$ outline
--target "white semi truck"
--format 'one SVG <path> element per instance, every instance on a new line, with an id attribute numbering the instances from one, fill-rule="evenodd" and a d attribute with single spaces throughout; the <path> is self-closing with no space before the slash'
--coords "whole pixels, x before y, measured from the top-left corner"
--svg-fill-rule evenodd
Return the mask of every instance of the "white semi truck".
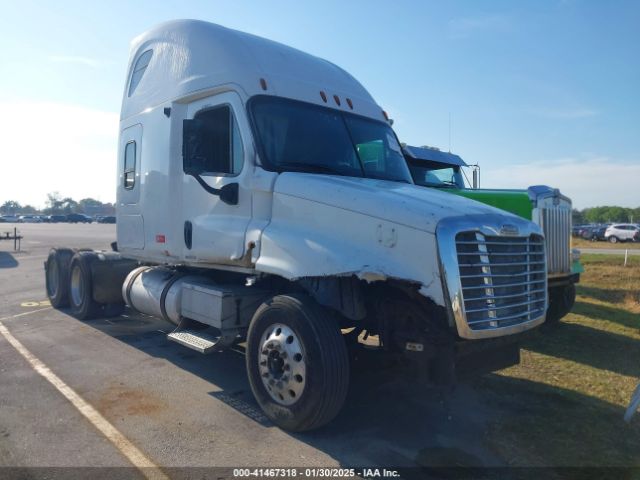
<path id="1" fill-rule="evenodd" d="M 332 63 L 268 40 L 201 21 L 174 21 L 160 25 L 133 41 L 120 118 L 117 201 L 117 242 L 112 253 L 53 248 L 45 265 L 48 296 L 55 307 L 66 307 L 79 319 L 120 314 L 125 304 L 140 313 L 160 317 L 177 326 L 168 339 L 206 354 L 239 344 L 245 348 L 247 373 L 254 396 L 268 417 L 284 429 L 300 431 L 316 428 L 336 417 L 346 397 L 350 375 L 349 352 L 362 348 L 363 337 L 378 337 L 378 351 L 418 367 L 427 379 L 449 382 L 469 366 L 491 370 L 519 362 L 518 339 L 544 321 L 547 304 L 547 282 L 544 238 L 540 227 L 529 221 L 475 201 L 414 185 L 398 141 L 383 110 L 353 77 Z"/>

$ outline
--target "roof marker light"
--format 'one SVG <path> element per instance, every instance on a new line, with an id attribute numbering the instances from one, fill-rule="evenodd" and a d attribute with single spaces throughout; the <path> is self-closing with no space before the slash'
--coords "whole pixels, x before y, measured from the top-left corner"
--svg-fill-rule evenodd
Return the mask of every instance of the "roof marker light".
<path id="1" fill-rule="evenodd" d="M 350 98 L 346 98 L 346 101 L 350 109 L 353 110 L 353 104 Z"/>
<path id="2" fill-rule="evenodd" d="M 320 91 L 320 95 L 322 99 L 325 103 L 327 102 L 327 98 L 325 93 L 324 91 Z"/>
<path id="3" fill-rule="evenodd" d="M 334 100 L 337 105 L 340 106 L 341 104 L 340 98 L 336 95 L 333 95 Z"/>
<path id="4" fill-rule="evenodd" d="M 265 92 L 267 89 L 267 84 L 265 79 L 264 78 L 260 78 L 260 83 L 261 87 Z"/>
<path id="5" fill-rule="evenodd" d="M 388 122 L 389 120 L 389 118 L 387 113 L 385 112 L 387 111 L 382 110 L 382 113 L 384 117 Z"/>

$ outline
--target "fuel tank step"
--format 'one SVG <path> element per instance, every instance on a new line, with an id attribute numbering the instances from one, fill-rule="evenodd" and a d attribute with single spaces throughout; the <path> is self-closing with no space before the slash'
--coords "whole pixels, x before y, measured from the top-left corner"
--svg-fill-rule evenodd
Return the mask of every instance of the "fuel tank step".
<path id="1" fill-rule="evenodd" d="M 184 330 L 180 331 L 175 331 L 167 335 L 168 339 L 175 342 L 204 354 L 208 354 L 220 349 L 219 340 L 220 342 L 220 337 L 197 330 Z"/>

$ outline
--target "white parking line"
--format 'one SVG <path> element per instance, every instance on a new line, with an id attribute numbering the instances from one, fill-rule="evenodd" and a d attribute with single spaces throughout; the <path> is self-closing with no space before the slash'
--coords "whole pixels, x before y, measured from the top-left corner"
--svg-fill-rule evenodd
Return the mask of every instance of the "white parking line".
<path id="1" fill-rule="evenodd" d="M 34 313 L 39 312 L 46 310 L 52 309 L 52 307 L 46 307 L 44 308 L 38 309 L 18 314 L 0 318 L 0 322 L 3 321 L 12 319 L 20 317 Z"/>
<path id="2" fill-rule="evenodd" d="M 72 388 L 67 385 L 42 362 L 29 351 L 23 344 L 12 335 L 4 325 L 0 322 L 0 334 L 27 360 L 34 370 L 55 387 L 64 397 L 68 399 L 77 410 L 97 429 L 148 479 L 165 480 L 169 479 L 158 466 L 154 463 L 111 424 L 94 408 L 75 392 Z M 7 318 L 13 318 L 46 309 L 41 309 Z"/>

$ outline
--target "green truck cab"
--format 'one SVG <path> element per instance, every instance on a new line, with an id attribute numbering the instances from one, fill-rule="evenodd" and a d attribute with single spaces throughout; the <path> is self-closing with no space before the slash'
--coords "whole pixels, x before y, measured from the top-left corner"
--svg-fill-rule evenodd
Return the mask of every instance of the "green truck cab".
<path id="1" fill-rule="evenodd" d="M 511 189 L 489 189 L 467 188 L 462 168 L 469 166 L 457 155 L 429 147 L 420 147 L 404 146 L 404 154 L 410 169 L 414 182 L 418 185 L 431 188 L 436 188 L 499 208 L 539 224 L 544 231 L 546 244 L 549 297 L 549 308 L 547 312 L 547 323 L 556 323 L 563 317 L 570 312 L 575 301 L 575 284 L 578 283 L 583 269 L 579 259 L 579 250 L 571 250 L 571 217 L 572 207 L 571 200 L 556 189 L 546 186 L 532 186 L 525 190 Z"/>

